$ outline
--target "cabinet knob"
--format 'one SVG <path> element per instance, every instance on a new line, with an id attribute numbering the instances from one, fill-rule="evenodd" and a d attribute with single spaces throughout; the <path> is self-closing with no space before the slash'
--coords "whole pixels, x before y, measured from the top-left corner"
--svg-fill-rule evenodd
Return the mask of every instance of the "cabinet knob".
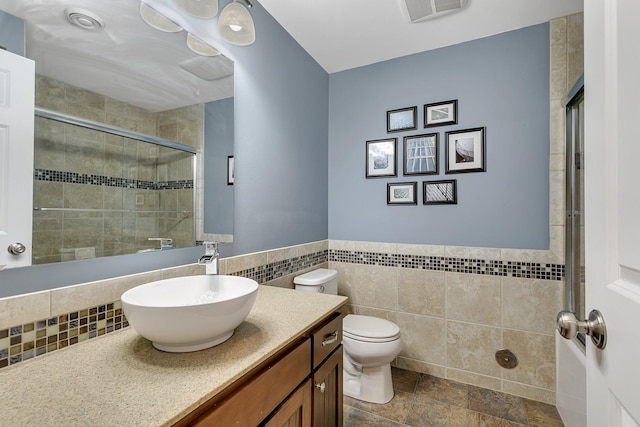
<path id="1" fill-rule="evenodd" d="M 323 383 L 317 383 L 316 382 L 315 387 L 319 389 L 321 393 L 324 393 L 326 387 L 325 382 L 321 382 Z"/>

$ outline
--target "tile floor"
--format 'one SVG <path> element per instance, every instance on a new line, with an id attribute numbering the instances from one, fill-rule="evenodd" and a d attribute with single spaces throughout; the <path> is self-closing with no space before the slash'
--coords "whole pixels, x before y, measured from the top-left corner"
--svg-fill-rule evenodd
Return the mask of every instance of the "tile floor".
<path id="1" fill-rule="evenodd" d="M 390 402 L 384 405 L 377 405 L 360 401 L 344 396 L 344 427 L 438 427 L 442 426 L 453 427 L 564 427 L 555 406 L 494 391 L 410 371 L 392 368 L 395 396 Z"/>

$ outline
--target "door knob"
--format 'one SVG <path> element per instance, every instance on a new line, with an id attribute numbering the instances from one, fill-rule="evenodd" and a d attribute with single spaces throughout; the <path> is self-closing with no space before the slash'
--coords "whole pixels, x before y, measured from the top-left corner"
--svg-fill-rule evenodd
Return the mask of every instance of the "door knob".
<path id="1" fill-rule="evenodd" d="M 323 383 L 317 383 L 316 382 L 315 387 L 319 389 L 321 393 L 324 393 L 326 386 L 325 382 L 321 382 Z"/>
<path id="2" fill-rule="evenodd" d="M 17 243 L 10 244 L 8 248 L 8 252 L 13 255 L 19 255 L 25 252 L 26 248 L 22 243 L 16 242 Z"/>
<path id="3" fill-rule="evenodd" d="M 590 336 L 593 343 L 598 349 L 604 349 L 606 345 L 606 325 L 603 316 L 599 311 L 594 309 L 589 314 L 589 318 L 583 321 L 577 320 L 574 313 L 564 310 L 558 313 L 557 318 L 557 329 L 561 336 L 567 339 L 572 339 L 579 333 L 584 333 Z"/>

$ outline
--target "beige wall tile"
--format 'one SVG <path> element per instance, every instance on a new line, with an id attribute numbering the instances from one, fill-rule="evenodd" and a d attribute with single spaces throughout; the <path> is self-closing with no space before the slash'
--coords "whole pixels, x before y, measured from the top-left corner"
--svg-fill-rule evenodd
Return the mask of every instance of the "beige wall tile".
<path id="1" fill-rule="evenodd" d="M 355 241 L 337 240 L 329 240 L 328 244 L 329 248 L 329 249 L 338 250 L 344 250 L 351 251 L 355 250 Z"/>
<path id="2" fill-rule="evenodd" d="M 504 328 L 521 330 L 549 335 L 555 335 L 556 315 L 563 307 L 564 282 L 516 278 L 502 278 L 502 286 L 503 304 L 502 308 L 503 324 Z"/>
<path id="3" fill-rule="evenodd" d="M 398 278 L 398 310 L 409 313 L 425 315 L 437 317 L 444 317 L 445 313 L 445 272 L 440 272 L 410 269 L 399 269 Z"/>
<path id="4" fill-rule="evenodd" d="M 500 378 L 501 373 L 501 369 L 495 360 L 495 352 L 502 348 L 502 329 L 494 327 L 451 321 L 447 321 L 447 367 L 467 371 L 473 373 Z"/>
<path id="5" fill-rule="evenodd" d="M 393 254 L 397 253 L 397 243 L 372 242 L 365 242 L 355 241 L 355 250 L 357 251 L 377 253 L 384 253 Z"/>
<path id="6" fill-rule="evenodd" d="M 565 134 L 566 130 L 565 127 L 566 115 L 564 107 L 564 100 L 552 100 L 550 104 L 550 154 L 561 154 L 564 156 L 566 150 L 565 141 Z"/>
<path id="7" fill-rule="evenodd" d="M 339 294 L 349 297 L 352 304 L 385 309 L 396 310 L 398 305 L 397 282 L 397 269 L 392 267 L 386 267 L 366 265 L 348 264 L 342 264 L 339 266 L 338 289 Z"/>
<path id="8" fill-rule="evenodd" d="M 567 81 L 566 77 L 567 63 L 567 17 L 561 17 L 551 21 L 550 26 L 551 48 L 550 56 L 551 60 L 551 67 L 550 93 L 551 99 L 561 99 L 567 94 Z"/>
<path id="9" fill-rule="evenodd" d="M 456 273 L 446 273 L 446 302 L 447 318 L 449 319 L 469 322 L 493 326 L 501 326 L 501 277 Z"/>
<path id="10" fill-rule="evenodd" d="M 397 311 L 387 310 L 369 307 L 355 305 L 351 305 L 353 314 L 376 317 L 391 321 L 392 322 L 397 324 L 397 317 L 398 313 Z"/>
<path id="11" fill-rule="evenodd" d="M 267 251 L 263 251 L 265 252 L 260 252 L 244 255 L 226 258 L 226 274 L 229 274 L 256 267 L 267 264 Z"/>
<path id="12" fill-rule="evenodd" d="M 397 324 L 400 329 L 403 346 L 400 356 L 439 365 L 444 365 L 446 361 L 447 344 L 446 340 L 445 323 L 444 319 L 425 316 L 421 316 L 404 313 L 397 313 Z"/>
<path id="13" fill-rule="evenodd" d="M 509 381 L 503 381 L 503 392 L 541 402 L 547 403 L 552 405 L 556 405 L 556 394 L 554 390 L 543 389 Z"/>
<path id="14" fill-rule="evenodd" d="M 550 198 L 549 207 L 550 211 L 549 215 L 550 225 L 563 226 L 565 223 L 565 171 L 550 171 Z"/>
<path id="15" fill-rule="evenodd" d="M 409 244 L 397 244 L 397 253 L 402 254 L 424 256 L 445 256 L 445 247 L 438 245 L 431 245 Z"/>
<path id="16" fill-rule="evenodd" d="M 35 105 L 40 107 L 62 112 L 66 112 L 65 105 L 65 84 L 61 82 L 41 75 L 37 75 L 36 78 Z"/>
<path id="17" fill-rule="evenodd" d="M 446 368 L 443 366 L 429 363 L 405 357 L 399 355 L 392 364 L 392 365 L 402 369 L 423 373 L 442 378 L 445 378 L 446 374 Z"/>
<path id="18" fill-rule="evenodd" d="M 565 171 L 566 169 L 565 158 L 564 154 L 553 153 L 550 157 L 550 171 Z M 550 182 L 550 185 L 562 185 L 564 182 L 564 178 L 561 183 Z"/>
<path id="19" fill-rule="evenodd" d="M 189 264 L 160 270 L 160 272 L 162 279 L 187 276 L 202 275 L 206 274 L 206 266 L 195 263 Z"/>
<path id="20" fill-rule="evenodd" d="M 555 337 L 552 335 L 545 335 L 505 329 L 503 333 L 504 346 L 514 352 L 518 359 L 519 363 L 517 367 L 509 370 L 503 369 L 503 379 L 550 390 L 555 389 Z"/>
<path id="21" fill-rule="evenodd" d="M 549 263 L 552 256 L 548 250 L 530 250 L 510 249 L 506 248 L 501 250 L 501 261 L 513 261 L 530 262 Z"/>
<path id="22" fill-rule="evenodd" d="M 45 319 L 51 316 L 50 309 L 50 291 L 43 291 L 41 292 L 31 293 L 13 297 L 0 298 L 0 329 L 5 329 L 14 326 L 20 325 L 34 321 Z"/>
<path id="23" fill-rule="evenodd" d="M 325 251 L 329 249 L 329 240 L 320 240 L 322 241 L 312 242 L 307 244 L 301 245 L 296 246 L 298 252 L 297 255 L 299 256 L 303 256 L 311 254 Z"/>
<path id="24" fill-rule="evenodd" d="M 288 247 L 272 250 L 267 251 L 267 263 L 272 263 L 281 261 L 293 258 L 298 255 L 298 248 L 295 246 Z"/>
<path id="25" fill-rule="evenodd" d="M 501 254 L 500 249 L 494 248 L 482 248 L 468 247 L 446 246 L 445 249 L 445 256 L 450 257 L 462 258 L 471 259 L 494 260 L 499 260 Z"/>
<path id="26" fill-rule="evenodd" d="M 475 373 L 447 367 L 446 372 L 446 378 L 452 380 L 467 384 L 498 391 L 502 391 L 502 381 L 498 378 L 482 375 Z"/>
<path id="27" fill-rule="evenodd" d="M 571 89 L 580 76 L 584 73 L 584 26 L 583 13 L 576 14 L 567 16 L 567 77 L 568 89 Z"/>

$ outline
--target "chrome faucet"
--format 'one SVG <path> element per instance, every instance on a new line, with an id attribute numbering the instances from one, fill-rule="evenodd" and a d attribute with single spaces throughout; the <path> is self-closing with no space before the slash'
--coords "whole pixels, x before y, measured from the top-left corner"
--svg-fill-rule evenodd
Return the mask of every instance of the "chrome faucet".
<path id="1" fill-rule="evenodd" d="M 204 242 L 203 245 L 205 248 L 205 255 L 199 258 L 198 263 L 206 266 L 206 274 L 211 274 L 215 275 L 219 274 L 218 271 L 218 263 L 219 257 L 218 246 L 218 242 Z"/>
<path id="2" fill-rule="evenodd" d="M 160 241 L 160 249 L 161 251 L 171 249 L 173 249 L 173 240 L 170 238 L 165 238 L 155 237 L 153 238 L 148 238 L 149 241 Z"/>

